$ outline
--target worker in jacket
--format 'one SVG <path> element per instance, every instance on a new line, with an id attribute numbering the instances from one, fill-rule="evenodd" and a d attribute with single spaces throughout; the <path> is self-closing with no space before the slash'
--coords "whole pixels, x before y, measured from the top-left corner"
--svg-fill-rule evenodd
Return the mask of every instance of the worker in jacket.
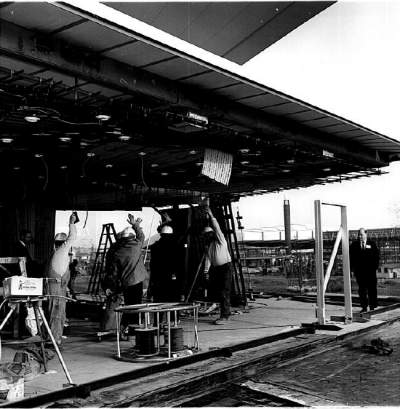
<path id="1" fill-rule="evenodd" d="M 107 296 L 114 294 L 123 293 L 125 305 L 141 304 L 143 293 L 143 281 L 145 280 L 147 273 L 143 262 L 142 249 L 145 237 L 140 224 L 143 220 L 139 218 L 135 219 L 130 213 L 127 220 L 131 227 L 128 227 L 119 234 L 120 238 L 112 247 L 107 255 L 105 276 L 103 282 L 103 286 Z M 124 314 L 121 321 L 121 326 L 126 327 L 129 323 L 133 324 L 138 322 L 138 315 L 128 315 Z"/>

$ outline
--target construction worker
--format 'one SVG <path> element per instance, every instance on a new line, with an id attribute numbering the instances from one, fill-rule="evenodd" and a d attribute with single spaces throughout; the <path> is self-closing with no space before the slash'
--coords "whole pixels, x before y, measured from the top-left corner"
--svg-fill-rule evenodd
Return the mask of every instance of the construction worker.
<path id="1" fill-rule="evenodd" d="M 78 220 L 76 212 L 73 212 L 69 219 L 69 233 L 56 233 L 54 240 L 54 251 L 52 255 L 46 272 L 46 276 L 48 284 L 48 290 L 50 295 L 49 306 L 49 321 L 50 327 L 57 344 L 61 345 L 65 321 L 66 321 L 66 301 L 67 287 L 70 279 L 69 264 L 70 260 L 69 253 L 71 247 L 77 237 L 76 224 Z"/>
<path id="2" fill-rule="evenodd" d="M 220 318 L 213 323 L 217 325 L 223 325 L 229 320 L 230 314 L 230 299 L 231 291 L 232 271 L 231 258 L 226 240 L 216 218 L 214 217 L 210 208 L 206 205 L 206 211 L 209 217 L 210 225 L 205 227 L 203 231 L 203 235 L 206 247 L 206 269 L 210 266 L 209 270 L 210 284 L 210 292 L 214 295 L 215 301 L 220 302 Z"/>
<path id="3" fill-rule="evenodd" d="M 150 274 L 150 278 L 148 290 L 148 295 L 152 298 L 154 302 L 173 302 L 184 301 L 183 286 L 183 264 L 181 255 L 182 251 L 174 234 L 172 226 L 164 224 L 160 230 L 160 239 L 151 245 Z"/>
<path id="4" fill-rule="evenodd" d="M 143 220 L 139 218 L 135 219 L 132 214 L 128 214 L 128 222 L 131 227 L 128 227 L 121 232 L 118 241 L 114 243 L 107 256 L 107 261 L 105 275 L 102 285 L 108 297 L 122 292 L 124 297 L 124 305 L 130 305 L 139 304 L 142 302 L 143 290 L 143 282 L 147 275 L 142 256 L 142 249 L 145 237 L 140 224 Z M 126 328 L 130 324 L 134 324 L 138 322 L 138 315 L 128 315 L 124 314 L 121 321 L 121 326 Z"/>

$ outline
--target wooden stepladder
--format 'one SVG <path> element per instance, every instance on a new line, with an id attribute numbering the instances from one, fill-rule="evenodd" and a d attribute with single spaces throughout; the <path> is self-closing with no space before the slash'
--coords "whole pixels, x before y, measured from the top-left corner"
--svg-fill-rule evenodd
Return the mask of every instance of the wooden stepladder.
<path id="1" fill-rule="evenodd" d="M 110 247 L 116 240 L 117 236 L 113 223 L 109 223 L 107 224 L 103 224 L 98 246 L 96 254 L 88 287 L 88 293 L 96 296 L 99 292 L 102 279 L 103 279 L 107 252 Z"/>
<path id="2" fill-rule="evenodd" d="M 323 203 L 318 200 L 314 200 L 315 222 L 315 264 L 317 284 L 317 314 L 318 324 L 322 325 L 326 324 L 325 298 L 325 293 L 340 243 L 342 244 L 342 257 L 343 279 L 344 290 L 345 312 L 344 321 L 348 323 L 352 321 L 353 317 L 352 310 L 351 285 L 349 249 L 349 236 L 347 222 L 347 211 L 346 206 L 337 204 Z M 321 205 L 340 207 L 341 217 L 341 223 L 334 245 L 326 271 L 324 271 L 323 248 L 323 237 L 322 224 Z"/>

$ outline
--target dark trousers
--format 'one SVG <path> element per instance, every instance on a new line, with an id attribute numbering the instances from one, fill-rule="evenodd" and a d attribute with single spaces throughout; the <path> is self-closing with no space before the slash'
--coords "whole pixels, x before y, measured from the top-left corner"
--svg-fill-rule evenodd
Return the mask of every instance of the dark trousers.
<path id="1" fill-rule="evenodd" d="M 130 286 L 123 290 L 124 300 L 124 304 L 127 305 L 142 304 L 143 288 L 143 282 Z M 134 314 L 124 313 L 121 320 L 121 325 L 125 327 L 130 324 L 138 324 L 139 320 L 138 314 Z"/>
<path id="2" fill-rule="evenodd" d="M 371 308 L 376 308 L 378 304 L 377 301 L 377 279 L 375 273 L 373 276 L 372 274 L 368 276 L 358 277 L 356 276 L 358 287 L 358 291 L 360 302 L 361 308 L 365 309 L 369 306 Z"/>
<path id="3" fill-rule="evenodd" d="M 232 268 L 231 263 L 227 263 L 221 266 L 212 266 L 209 271 L 210 283 L 210 297 L 212 300 L 220 303 L 220 312 L 221 318 L 228 318 L 230 315 L 230 302 L 231 292 L 232 272 Z"/>

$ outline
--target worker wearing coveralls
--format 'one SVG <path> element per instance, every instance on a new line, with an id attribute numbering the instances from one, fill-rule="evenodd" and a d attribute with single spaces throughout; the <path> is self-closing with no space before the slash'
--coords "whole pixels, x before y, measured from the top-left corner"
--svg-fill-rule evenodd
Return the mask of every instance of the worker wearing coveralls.
<path id="1" fill-rule="evenodd" d="M 48 284 L 48 288 L 50 296 L 49 305 L 49 321 L 50 327 L 57 344 L 61 344 L 64 326 L 66 319 L 66 300 L 67 286 L 70 278 L 69 265 L 69 251 L 73 243 L 77 237 L 76 223 L 77 217 L 75 213 L 70 216 L 69 223 L 69 234 L 63 233 L 59 233 L 55 235 L 54 251 L 51 257 L 46 273 Z"/>

